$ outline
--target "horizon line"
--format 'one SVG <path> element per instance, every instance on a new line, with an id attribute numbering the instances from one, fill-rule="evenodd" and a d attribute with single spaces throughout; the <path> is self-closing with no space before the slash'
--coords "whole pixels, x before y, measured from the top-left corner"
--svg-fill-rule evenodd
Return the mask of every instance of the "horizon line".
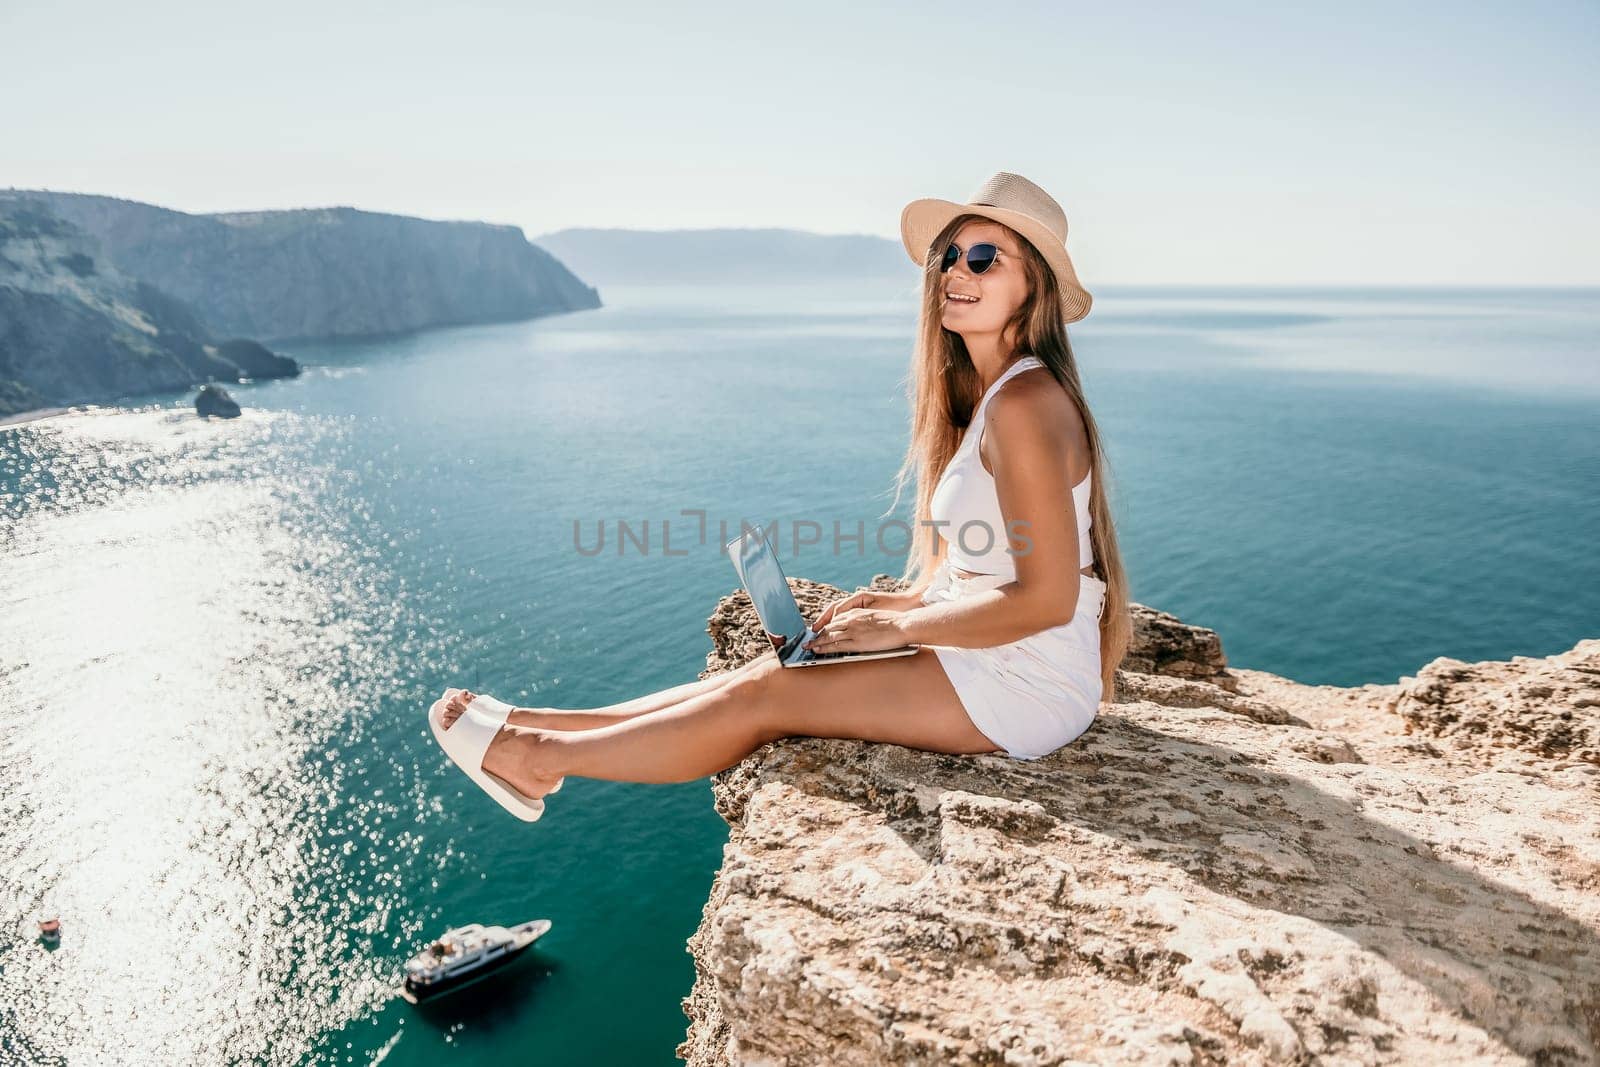
<path id="1" fill-rule="evenodd" d="M 1 192 L 16 194 L 43 193 L 106 198 L 196 217 L 308 211 L 343 210 L 430 222 L 516 228 L 530 244 L 537 244 L 539 238 L 570 231 L 581 230 L 658 235 L 705 233 L 750 233 L 771 232 L 797 234 L 823 238 L 869 238 L 900 246 L 900 238 L 858 231 L 826 232 L 791 226 L 764 225 L 679 227 L 567 225 L 528 237 L 527 228 L 519 223 L 455 217 L 445 218 L 363 208 L 350 204 L 303 205 L 294 207 L 230 209 L 221 211 L 194 211 L 116 194 L 67 189 L 7 186 Z M 1282 282 L 1260 281 L 1109 281 L 1098 283 L 1099 288 L 1204 289 L 1340 290 L 1421 290 L 1461 292 L 1519 290 L 1554 292 L 1586 292 L 1600 290 L 1600 278 L 1595 281 L 1551 283 L 1521 282 L 1386 282 L 1310 281 Z M 916 269 L 908 266 L 907 277 L 913 277 Z"/>

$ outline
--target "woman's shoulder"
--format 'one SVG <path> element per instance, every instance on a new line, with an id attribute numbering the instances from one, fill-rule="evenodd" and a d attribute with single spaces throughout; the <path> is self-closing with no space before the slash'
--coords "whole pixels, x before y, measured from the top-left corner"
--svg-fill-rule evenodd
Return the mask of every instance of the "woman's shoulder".
<path id="1" fill-rule="evenodd" d="M 989 417 L 1005 413 L 1027 417 L 1048 417 L 1054 414 L 1076 414 L 1076 406 L 1049 369 L 1035 357 L 1023 357 L 1031 361 L 1031 365 L 1013 374 L 994 391 L 988 406 Z"/>
<path id="2" fill-rule="evenodd" d="M 1072 444 L 1084 436 L 1081 413 L 1067 392 L 1055 379 L 1049 369 L 1041 364 L 1016 373 L 996 390 L 989 403 L 985 418 L 1000 439 L 1030 439 L 1047 445 Z"/>

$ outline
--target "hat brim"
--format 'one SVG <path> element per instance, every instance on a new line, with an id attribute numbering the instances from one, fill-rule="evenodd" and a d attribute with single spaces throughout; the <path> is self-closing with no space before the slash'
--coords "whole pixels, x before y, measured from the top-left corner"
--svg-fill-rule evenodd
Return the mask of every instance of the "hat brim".
<path id="1" fill-rule="evenodd" d="M 1008 209 L 983 205 L 958 203 L 935 198 L 923 198 L 912 201 L 902 210 L 901 231 L 903 244 L 913 262 L 926 270 L 933 240 L 946 225 L 958 215 L 971 214 L 988 218 L 1011 228 L 1026 238 L 1054 270 L 1061 293 L 1063 321 L 1069 323 L 1079 321 L 1089 313 L 1093 299 L 1079 281 L 1067 250 L 1053 232 L 1030 216 Z"/>

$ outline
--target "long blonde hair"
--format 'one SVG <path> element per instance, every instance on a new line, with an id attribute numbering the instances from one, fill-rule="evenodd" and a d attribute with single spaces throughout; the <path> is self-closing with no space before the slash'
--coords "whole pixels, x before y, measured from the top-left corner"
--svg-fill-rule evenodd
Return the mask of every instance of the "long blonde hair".
<path id="1" fill-rule="evenodd" d="M 942 327 L 942 253 L 964 222 L 985 217 L 965 213 L 954 218 L 931 243 L 925 270 L 917 339 L 907 388 L 912 409 L 910 443 L 897 477 L 892 513 L 908 480 L 916 481 L 916 514 L 907 565 L 901 578 L 915 584 L 937 567 L 935 529 L 929 524 L 931 499 L 939 477 L 957 449 L 982 393 L 982 382 L 960 334 Z M 1036 356 L 1070 395 L 1084 419 L 1091 455 L 1090 529 L 1096 576 L 1107 584 L 1106 603 L 1100 622 L 1103 700 L 1115 701 L 1115 675 L 1131 644 L 1132 628 L 1126 576 L 1119 551 L 1108 495 L 1108 472 L 1098 428 L 1086 402 L 1074 354 L 1061 317 L 1060 295 L 1053 270 L 1025 238 L 1004 226 L 1018 246 L 1030 293 L 1007 324 L 1007 333 L 1020 339 L 1019 350 Z"/>

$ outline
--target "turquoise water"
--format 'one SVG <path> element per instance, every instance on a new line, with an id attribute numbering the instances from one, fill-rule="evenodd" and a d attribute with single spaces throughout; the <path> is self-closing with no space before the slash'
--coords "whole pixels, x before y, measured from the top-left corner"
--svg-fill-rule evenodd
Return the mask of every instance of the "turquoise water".
<path id="1" fill-rule="evenodd" d="M 685 951 L 726 840 L 705 782 L 657 787 L 571 778 L 536 825 L 513 821 L 445 762 L 422 717 L 442 686 L 461 683 L 525 704 L 592 707 L 694 679 L 710 646 L 704 620 L 735 577 L 714 546 L 742 519 L 877 528 L 906 439 L 903 383 L 915 303 L 910 289 L 609 289 L 607 308 L 548 320 L 293 349 L 304 376 L 235 388 L 246 417 L 207 425 L 176 395 L 0 430 L 0 793 L 7 799 L 0 827 L 0 1058 L 41 1062 L 672 1063 L 693 968 Z M 1120 535 L 1136 599 L 1220 631 L 1230 661 L 1320 684 L 1390 681 L 1441 654 L 1471 660 L 1555 653 L 1600 632 L 1597 292 L 1139 291 L 1106 291 L 1073 338 L 1108 449 Z M 468 998 L 419 1010 L 393 996 L 403 957 L 449 924 L 553 919 L 533 958 Z M 900 566 L 867 537 L 864 555 L 782 545 L 788 570 L 848 587 Z M 32 940 L 33 918 L 59 912 L 66 934 L 54 953 Z M 651 537 L 618 550 L 617 521 Z"/>

